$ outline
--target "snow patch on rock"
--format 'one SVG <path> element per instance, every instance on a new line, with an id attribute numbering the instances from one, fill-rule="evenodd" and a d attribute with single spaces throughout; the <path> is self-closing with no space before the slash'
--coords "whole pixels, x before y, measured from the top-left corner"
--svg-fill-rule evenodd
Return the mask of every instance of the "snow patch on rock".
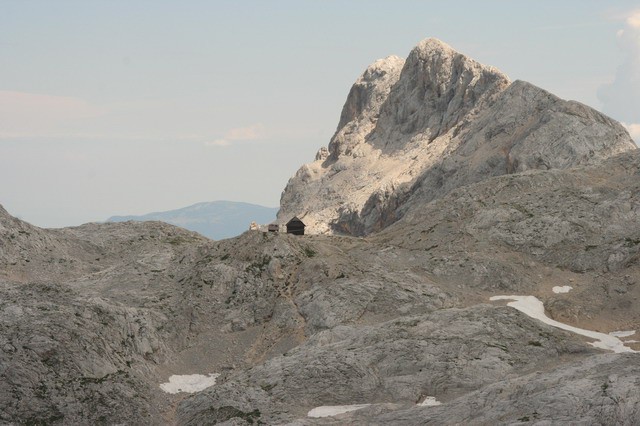
<path id="1" fill-rule="evenodd" d="M 554 286 L 552 289 L 553 292 L 557 294 L 560 293 L 567 293 L 573 289 L 573 287 L 569 286 Z"/>
<path id="2" fill-rule="evenodd" d="M 327 406 L 323 406 L 317 407 L 309 411 L 307 415 L 309 417 L 318 418 L 335 416 L 336 415 L 358 410 L 366 407 L 372 404 L 357 404 L 355 405 Z"/>
<path id="3" fill-rule="evenodd" d="M 442 405 L 442 403 L 432 396 L 428 396 L 419 404 L 417 405 L 422 406 L 437 406 Z"/>
<path id="4" fill-rule="evenodd" d="M 192 375 L 171 375 L 168 382 L 160 384 L 160 388 L 165 392 L 173 394 L 182 392 L 189 393 L 193 393 L 201 391 L 211 386 L 215 385 L 217 377 L 221 374 L 211 373 L 207 375 L 194 374 Z"/>
<path id="5" fill-rule="evenodd" d="M 618 331 L 610 332 L 609 335 L 617 337 L 628 337 L 633 335 L 637 332 L 634 330 L 630 330 L 628 331 Z"/>
<path id="6" fill-rule="evenodd" d="M 626 346 L 618 337 L 608 334 L 578 328 L 554 320 L 546 316 L 543 302 L 533 296 L 506 296 L 494 296 L 490 298 L 491 301 L 502 300 L 513 300 L 506 305 L 516 309 L 535 319 L 539 320 L 546 324 L 578 334 L 595 339 L 597 341 L 589 343 L 598 348 L 609 350 L 617 353 L 630 352 L 634 353 L 638 352 Z"/>

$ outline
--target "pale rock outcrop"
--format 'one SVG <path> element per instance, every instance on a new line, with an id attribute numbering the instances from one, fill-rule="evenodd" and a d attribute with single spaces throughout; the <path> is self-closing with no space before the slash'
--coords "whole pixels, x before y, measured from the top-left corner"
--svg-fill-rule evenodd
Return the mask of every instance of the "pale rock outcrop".
<path id="1" fill-rule="evenodd" d="M 360 182 L 364 185 L 365 180 L 360 178 L 369 173 L 365 168 L 360 168 L 367 163 L 355 159 L 362 158 L 370 158 L 374 153 L 371 146 L 365 140 L 374 130 L 382 105 L 389 95 L 391 89 L 397 81 L 405 61 L 395 55 L 375 62 L 367 68 L 352 87 L 342 111 L 338 128 L 328 147 L 321 148 L 316 155 L 316 161 L 301 167 L 283 192 L 282 204 L 294 206 L 298 206 L 308 203 L 308 198 L 314 194 L 328 211 L 323 217 L 322 208 L 318 205 L 317 220 L 307 223 L 312 218 L 305 215 L 299 216 L 313 232 L 329 232 L 328 223 L 337 194 L 342 188 L 353 188 Z M 284 223 L 296 215 L 295 209 L 281 210 L 278 215 L 278 220 Z M 324 177 L 328 175 L 335 176 L 336 185 L 331 188 L 324 186 Z M 341 171 L 356 167 L 362 174 L 350 173 L 337 176 Z M 372 189 L 367 186 L 361 192 L 366 196 Z M 307 192 L 298 191 L 300 185 L 306 186 Z"/>
<path id="2" fill-rule="evenodd" d="M 495 68 L 479 64 L 436 39 L 426 39 L 414 48 L 400 70 L 401 59 L 391 57 L 371 65 L 354 85 L 345 103 L 337 131 L 326 149 L 320 150 L 314 162 L 303 166 L 289 182 L 282 194 L 279 220 L 286 220 L 296 214 L 305 222 L 309 233 L 337 233 L 364 235 L 380 230 L 402 217 L 412 207 L 442 196 L 454 188 L 498 175 L 533 169 L 563 168 L 596 161 L 636 147 L 625 129 L 617 122 L 582 104 L 564 101 L 541 89 L 522 81 L 512 82 Z"/>

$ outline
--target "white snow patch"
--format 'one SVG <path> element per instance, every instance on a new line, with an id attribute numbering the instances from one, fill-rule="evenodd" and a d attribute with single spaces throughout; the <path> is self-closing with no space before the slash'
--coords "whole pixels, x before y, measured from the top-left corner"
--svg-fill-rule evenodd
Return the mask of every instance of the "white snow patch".
<path id="1" fill-rule="evenodd" d="M 573 289 L 573 287 L 569 286 L 556 286 L 552 288 L 552 291 L 555 293 L 567 293 Z"/>
<path id="2" fill-rule="evenodd" d="M 160 388 L 165 392 L 175 394 L 180 392 L 193 393 L 203 390 L 211 386 L 215 385 L 217 377 L 221 374 L 211 373 L 207 375 L 194 374 L 192 375 L 173 375 L 169 377 L 169 382 L 160 384 Z"/>
<path id="3" fill-rule="evenodd" d="M 639 343 L 640 341 L 636 340 L 626 340 L 622 342 L 626 344 L 633 343 Z"/>
<path id="4" fill-rule="evenodd" d="M 324 417 L 329 417 L 344 413 L 358 410 L 366 407 L 372 404 L 360 404 L 356 405 L 329 406 L 323 406 L 317 407 L 309 411 L 307 415 L 309 417 L 319 418 Z"/>
<path id="5" fill-rule="evenodd" d="M 633 335 L 637 332 L 634 330 L 630 330 L 628 331 L 618 331 L 610 332 L 609 335 L 617 337 L 628 337 Z"/>
<path id="6" fill-rule="evenodd" d="M 417 405 L 422 406 L 438 406 L 443 404 L 439 401 L 437 401 L 435 397 L 431 396 L 427 396 L 420 404 Z"/>
<path id="7" fill-rule="evenodd" d="M 624 344 L 618 337 L 603 333 L 577 328 L 551 319 L 546 316 L 543 303 L 534 296 L 494 296 L 490 298 L 491 301 L 500 300 L 514 300 L 507 305 L 522 312 L 531 317 L 539 320 L 549 325 L 598 340 L 589 344 L 602 349 L 610 350 L 617 353 L 628 352 L 637 352 L 628 347 L 624 346 Z"/>

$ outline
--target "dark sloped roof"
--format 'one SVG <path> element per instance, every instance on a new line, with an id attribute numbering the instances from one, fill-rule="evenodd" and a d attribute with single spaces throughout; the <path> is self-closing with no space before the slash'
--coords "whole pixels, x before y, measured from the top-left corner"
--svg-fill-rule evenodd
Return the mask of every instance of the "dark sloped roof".
<path id="1" fill-rule="evenodd" d="M 307 226 L 296 216 L 295 216 L 285 225 L 287 226 L 291 225 L 300 224 L 303 226 Z"/>

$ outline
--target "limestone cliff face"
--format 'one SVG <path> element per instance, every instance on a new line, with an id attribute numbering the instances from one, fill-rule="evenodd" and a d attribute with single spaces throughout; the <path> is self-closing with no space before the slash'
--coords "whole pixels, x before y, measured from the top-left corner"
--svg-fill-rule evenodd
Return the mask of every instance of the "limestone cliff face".
<path id="1" fill-rule="evenodd" d="M 388 97 L 391 89 L 397 82 L 405 60 L 391 55 L 370 65 L 354 84 L 343 108 L 337 131 L 331 140 L 328 148 L 323 148 L 317 153 L 315 162 L 302 166 L 290 181 L 282 195 L 281 206 L 291 206 L 278 211 L 278 221 L 285 222 L 295 215 L 294 211 L 301 211 L 302 206 L 307 206 L 312 198 L 316 197 L 318 203 L 315 207 L 315 214 L 310 216 L 306 211 L 302 215 L 309 229 L 315 233 L 330 233 L 329 219 L 334 213 L 334 203 L 339 199 L 342 188 L 353 191 L 359 183 L 366 185 L 357 192 L 362 198 L 376 188 L 367 184 L 368 166 L 375 153 L 367 139 L 375 130 L 382 105 Z M 332 178 L 334 185 L 325 185 L 326 178 Z M 339 173 L 347 169 L 349 173 Z"/>
<path id="2" fill-rule="evenodd" d="M 431 142 L 460 124 L 463 119 L 479 110 L 492 100 L 495 95 L 505 89 L 509 83 L 508 78 L 495 68 L 483 65 L 457 52 L 447 45 L 437 39 L 427 39 L 418 44 L 410 53 L 398 81 L 390 92 L 388 99 L 384 103 L 373 139 L 375 146 L 381 148 L 385 153 L 406 150 L 412 142 L 421 141 Z M 417 136 L 416 140 L 411 139 Z"/>
<path id="3" fill-rule="evenodd" d="M 513 83 L 497 69 L 480 64 L 436 39 L 427 39 L 416 45 L 405 62 L 393 56 L 376 62 L 359 77 L 352 88 L 343 109 L 337 131 L 327 147 L 319 151 L 314 162 L 302 166 L 283 191 L 278 219 L 283 222 L 296 215 L 303 220 L 311 233 L 339 233 L 365 235 L 382 229 L 402 217 L 408 210 L 442 196 L 454 188 L 494 176 L 534 169 L 564 168 L 597 161 L 636 147 L 625 129 L 617 122 L 582 104 L 563 100 L 529 83 L 518 81 Z"/>

